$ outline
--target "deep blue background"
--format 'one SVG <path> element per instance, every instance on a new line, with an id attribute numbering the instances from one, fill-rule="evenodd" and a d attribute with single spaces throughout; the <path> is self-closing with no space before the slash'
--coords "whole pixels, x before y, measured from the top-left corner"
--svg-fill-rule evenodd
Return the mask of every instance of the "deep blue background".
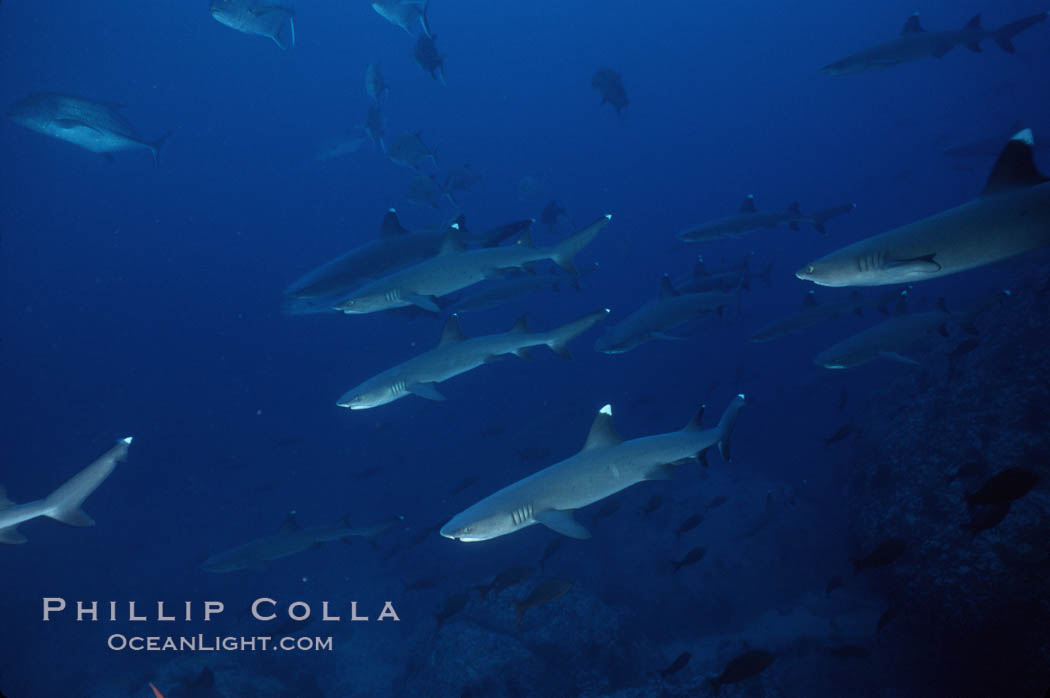
<path id="1" fill-rule="evenodd" d="M 818 350 L 871 320 L 850 318 L 774 344 L 747 344 L 747 333 L 797 305 L 808 288 L 792 276 L 796 267 L 836 246 L 960 203 L 979 192 L 991 162 L 946 160 L 943 147 L 1003 133 L 1020 118 L 1046 139 L 1047 25 L 1019 36 L 1017 56 L 993 46 L 857 77 L 831 79 L 816 69 L 856 49 L 896 35 L 915 3 L 658 3 L 654 13 L 635 3 L 433 3 L 429 17 L 446 60 L 447 88 L 412 63 L 412 39 L 359 1 L 299 4 L 296 48 L 284 53 L 267 40 L 236 33 L 209 18 L 206 3 L 8 2 L 0 8 L 0 104 L 46 89 L 124 103 L 126 114 L 148 139 L 174 129 L 157 170 L 145 152 L 119 153 L 114 163 L 7 123 L 0 125 L 3 407 L 0 479 L 16 502 L 43 496 L 121 436 L 135 435 L 130 459 L 85 505 L 99 526 L 81 531 L 42 520 L 23 526 L 29 544 L 3 548 L 1 612 L 26 634 L 0 639 L 0 675 L 13 686 L 70 685 L 120 671 L 127 659 L 99 649 L 105 628 L 57 633 L 37 622 L 40 595 L 98 599 L 221 597 L 236 600 L 314 580 L 313 598 L 344 598 L 347 579 L 358 599 L 386 598 L 427 564 L 478 580 L 523 546 L 539 551 L 550 537 L 537 529 L 475 548 L 440 540 L 422 560 L 382 563 L 366 546 L 332 547 L 275 563 L 265 577 L 207 575 L 196 568 L 203 556 L 275 529 L 286 511 L 297 508 L 304 523 L 323 523 L 348 513 L 356 523 L 402 514 L 411 530 L 446 520 L 474 499 L 577 449 L 598 406 L 611 401 L 620 430 L 632 436 L 679 428 L 702 400 L 717 414 L 731 395 L 730 377 L 743 365 L 754 404 L 739 424 L 736 467 L 752 477 L 826 493 L 829 454 L 818 441 L 842 423 L 833 406 L 843 384 L 857 400 L 895 366 L 872 366 L 832 383 L 810 361 Z M 524 175 L 539 179 L 581 225 L 608 211 L 614 221 L 580 259 L 601 263 L 582 291 L 525 303 L 534 327 L 546 328 L 602 306 L 621 317 L 656 293 L 660 274 L 684 275 L 699 252 L 713 264 L 753 252 L 757 266 L 776 259 L 772 289 L 757 283 L 738 315 L 710 323 L 689 342 L 653 342 L 621 357 L 592 353 L 593 333 L 574 345 L 575 361 L 504 362 L 446 384 L 446 404 L 412 399 L 352 415 L 333 404 L 345 389 L 436 342 L 440 320 L 280 314 L 280 292 L 299 274 L 375 236 L 383 211 L 395 205 L 410 228 L 437 224 L 448 212 L 415 207 L 400 197 L 412 175 L 369 148 L 340 161 L 312 162 L 318 144 L 365 121 L 364 68 L 380 61 L 390 83 L 387 140 L 420 128 L 444 169 L 467 162 L 485 179 L 459 199 L 473 229 L 537 215 L 545 200 L 522 202 L 515 189 Z M 749 192 L 765 210 L 799 200 L 807 210 L 853 201 L 857 211 L 829 224 L 829 235 L 773 230 L 701 247 L 676 244 L 675 233 L 689 224 L 733 212 Z M 967 0 L 921 6 L 927 30 L 958 28 L 979 11 L 989 27 L 1046 9 L 1037 2 Z M 1011 265 L 925 285 L 912 295 L 968 298 L 1011 283 Z M 602 65 L 622 72 L 631 102 L 621 119 L 590 88 L 590 75 Z M 65 644 L 92 660 L 44 678 L 40 647 Z M 464 331 L 475 334 L 509 328 L 522 306 L 465 317 Z M 481 485 L 455 500 L 443 493 L 467 472 L 482 475 Z M 548 458 L 522 464 L 516 450 L 531 445 L 550 449 Z M 590 542 L 598 552 L 616 547 L 615 533 Z M 377 464 L 379 475 L 355 480 L 351 473 Z M 603 557 L 600 569 L 616 576 L 616 557 Z M 405 601 L 405 615 L 432 613 Z M 593 566 L 592 588 L 607 584 Z"/>

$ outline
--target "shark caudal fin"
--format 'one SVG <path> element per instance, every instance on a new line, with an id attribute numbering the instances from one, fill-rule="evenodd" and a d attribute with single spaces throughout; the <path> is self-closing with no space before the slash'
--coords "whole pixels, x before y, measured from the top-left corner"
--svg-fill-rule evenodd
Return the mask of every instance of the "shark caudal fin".
<path id="1" fill-rule="evenodd" d="M 0 528 L 0 544 L 21 544 L 27 541 L 26 537 L 17 531 L 17 525 L 5 527 Z M 4 486 L 0 485 L 0 510 L 15 506 L 14 502 L 7 498 Z"/>
<path id="2" fill-rule="evenodd" d="M 739 394 L 733 398 L 723 414 L 718 424 L 719 436 L 718 447 L 723 460 L 727 461 L 731 461 L 730 444 L 731 436 L 737 420 L 739 411 L 745 404 L 745 395 Z"/>
<path id="3" fill-rule="evenodd" d="M 47 508 L 45 515 L 55 520 L 74 526 L 93 526 L 95 521 L 80 508 L 83 502 L 111 473 L 118 463 L 126 459 L 132 436 L 121 440 L 104 454 L 75 475 L 49 495 L 44 501 Z"/>
<path id="4" fill-rule="evenodd" d="M 287 13 L 287 22 L 282 22 L 276 29 L 274 33 L 270 38 L 283 50 L 287 50 L 294 47 L 295 43 L 295 36 L 294 17 L 292 11 L 286 8 L 276 7 L 272 11 L 282 11 Z M 285 31 L 287 26 L 287 32 Z"/>
<path id="5" fill-rule="evenodd" d="M 586 332 L 592 327 L 606 318 L 610 312 L 609 309 L 602 309 L 548 332 L 546 343 L 553 353 L 570 360 L 572 357 L 567 346 L 572 340 Z"/>
<path id="6" fill-rule="evenodd" d="M 553 248 L 550 258 L 563 269 L 573 274 L 578 274 L 573 261 L 574 256 L 591 242 L 595 236 L 606 228 L 611 218 L 611 214 L 606 214 L 582 230 L 564 240 Z"/>
<path id="7" fill-rule="evenodd" d="M 159 167 L 160 161 L 160 152 L 166 142 L 173 132 L 172 131 L 168 131 L 153 142 L 145 144 L 151 152 L 153 157 L 154 165 Z"/>
<path id="8" fill-rule="evenodd" d="M 423 0 L 421 11 L 419 17 L 422 30 L 425 35 L 429 38 L 434 38 L 430 26 L 428 16 L 429 0 Z"/>
<path id="9" fill-rule="evenodd" d="M 1044 12 L 1015 21 L 1003 26 L 991 33 L 994 40 L 1000 47 L 1004 51 L 1011 54 L 1016 53 L 1016 50 L 1012 43 L 1013 38 L 1022 32 L 1033 26 L 1046 20 L 1049 13 Z"/>

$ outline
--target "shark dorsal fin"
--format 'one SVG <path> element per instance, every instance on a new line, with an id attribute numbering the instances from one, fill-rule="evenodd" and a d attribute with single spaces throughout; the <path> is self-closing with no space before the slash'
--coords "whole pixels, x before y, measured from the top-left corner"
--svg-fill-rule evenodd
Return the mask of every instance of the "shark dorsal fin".
<path id="1" fill-rule="evenodd" d="M 667 274 L 666 274 L 661 278 L 660 287 L 659 298 L 663 299 L 665 298 L 678 296 L 679 292 L 674 288 Z"/>
<path id="2" fill-rule="evenodd" d="M 512 333 L 529 333 L 530 331 L 527 324 L 527 316 L 522 315 L 513 326 L 510 331 Z"/>
<path id="3" fill-rule="evenodd" d="M 818 302 L 814 292 L 815 291 L 809 290 L 804 298 L 803 305 L 806 307 L 812 307 L 818 305 Z"/>
<path id="4" fill-rule="evenodd" d="M 466 338 L 461 329 L 459 322 L 458 315 L 454 314 L 449 317 L 444 326 L 439 342 L 439 346 L 443 346 L 447 344 L 463 342 Z"/>
<path id="5" fill-rule="evenodd" d="M 468 232 L 465 215 L 461 213 L 451 223 L 458 225 L 461 235 Z"/>
<path id="6" fill-rule="evenodd" d="M 757 209 L 756 208 L 754 197 L 753 195 L 749 194 L 742 203 L 740 207 L 740 213 L 755 213 Z"/>
<path id="7" fill-rule="evenodd" d="M 0 510 L 13 506 L 15 503 L 8 499 L 6 493 L 6 488 L 0 484 Z"/>
<path id="8" fill-rule="evenodd" d="M 981 14 L 979 13 L 969 20 L 965 26 L 966 29 L 973 29 L 978 30 L 982 29 L 981 22 Z"/>
<path id="9" fill-rule="evenodd" d="M 282 532 L 287 532 L 298 531 L 301 527 L 298 522 L 296 516 L 296 511 L 292 509 L 286 516 L 281 525 L 280 530 Z"/>
<path id="10" fill-rule="evenodd" d="M 1037 168 L 1033 158 L 1034 139 L 1030 128 L 1017 133 L 1006 145 L 1001 152 L 993 168 L 982 194 L 987 195 L 1017 189 L 1032 187 L 1049 181 Z"/>
<path id="11" fill-rule="evenodd" d="M 380 230 L 380 236 L 385 237 L 407 234 L 409 231 L 403 227 L 399 220 L 395 209 L 391 208 L 384 216 Z"/>
<path id="12" fill-rule="evenodd" d="M 908 18 L 903 27 L 901 33 L 903 35 L 916 34 L 925 32 L 920 23 L 919 14 L 915 13 Z"/>
<path id="13" fill-rule="evenodd" d="M 462 240 L 459 224 L 454 222 L 450 225 L 440 250 L 440 255 L 455 253 L 465 251 L 466 247 Z"/>
<path id="14" fill-rule="evenodd" d="M 686 424 L 683 429 L 689 431 L 702 429 L 701 424 L 706 406 L 705 404 L 701 404 L 694 416 Z"/>
<path id="15" fill-rule="evenodd" d="M 796 214 L 800 215 L 801 213 L 800 209 L 800 205 L 798 201 L 792 201 L 787 210 L 790 213 Z"/>
<path id="16" fill-rule="evenodd" d="M 593 423 L 582 451 L 618 445 L 624 440 L 615 430 L 612 423 L 612 410 L 611 405 L 606 405 L 599 411 Z"/>

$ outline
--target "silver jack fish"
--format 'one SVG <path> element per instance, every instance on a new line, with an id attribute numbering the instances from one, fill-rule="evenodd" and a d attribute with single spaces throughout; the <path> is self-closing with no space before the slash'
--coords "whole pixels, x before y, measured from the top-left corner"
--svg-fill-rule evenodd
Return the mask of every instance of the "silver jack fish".
<path id="1" fill-rule="evenodd" d="M 7 114 L 14 122 L 33 131 L 74 144 L 91 152 L 103 154 L 108 160 L 114 152 L 143 148 L 152 153 L 156 165 L 159 161 L 159 153 L 170 132 L 151 142 L 142 139 L 135 128 L 118 112 L 120 105 L 96 102 L 58 93 L 40 93 L 26 98 L 12 105 Z"/>
<path id="2" fill-rule="evenodd" d="M 211 14 L 220 23 L 242 33 L 263 36 L 269 38 L 284 51 L 295 46 L 294 14 L 292 10 L 278 5 L 265 5 L 249 0 L 212 0 L 210 7 Z"/>

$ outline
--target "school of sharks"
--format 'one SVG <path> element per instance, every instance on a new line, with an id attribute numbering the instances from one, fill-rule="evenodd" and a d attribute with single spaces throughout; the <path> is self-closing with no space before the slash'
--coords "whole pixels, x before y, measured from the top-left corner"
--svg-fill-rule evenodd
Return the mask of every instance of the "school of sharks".
<path id="1" fill-rule="evenodd" d="M 930 346 L 949 346 L 949 379 L 959 375 L 982 340 L 982 327 L 1017 295 L 1011 286 L 968 297 L 925 293 L 926 282 L 956 275 L 970 285 L 1050 246 L 1050 179 L 1037 162 L 1043 135 L 1037 126 L 1018 121 L 992 137 L 944 151 L 982 165 L 953 203 L 885 229 L 870 229 L 863 204 L 786 187 L 782 204 L 747 192 L 698 218 L 689 202 L 665 201 L 676 227 L 626 231 L 614 197 L 576 219 L 573 202 L 542 178 L 524 176 L 512 196 L 533 211 L 477 226 L 468 202 L 487 177 L 480 164 L 446 167 L 450 156 L 434 147 L 441 134 L 417 129 L 389 135 L 390 114 L 405 100 L 396 75 L 376 61 L 358 66 L 351 86 L 366 102 L 359 124 L 319 146 L 311 167 L 375 156 L 409 184 L 364 220 L 353 221 L 352 243 L 310 268 L 288 264 L 283 277 L 266 278 L 286 329 L 307 340 L 323 322 L 376 335 L 409 332 L 413 341 L 381 352 L 386 364 L 377 372 L 354 341 L 335 348 L 343 359 L 341 374 L 322 387 L 331 397 L 327 407 L 345 420 L 379 419 L 414 402 L 413 421 L 433 420 L 449 403 L 478 399 L 460 385 L 498 397 L 512 416 L 516 402 L 505 386 L 601 361 L 601 371 L 656 373 L 647 356 L 689 357 L 701 379 L 726 388 L 699 393 L 691 376 L 661 389 L 697 393 L 677 396 L 694 407 L 667 431 L 632 429 L 643 395 L 593 395 L 593 406 L 567 402 L 554 383 L 546 389 L 552 417 L 513 416 L 532 429 L 518 453 L 502 453 L 486 440 L 485 423 L 440 428 L 488 472 L 450 481 L 433 498 L 443 512 L 440 521 L 420 521 L 404 510 L 362 521 L 356 515 L 305 527 L 294 510 L 250 540 L 200 539 L 194 574 L 213 579 L 263 574 L 279 560 L 306 553 L 343 556 L 341 542 L 386 560 L 436 539 L 451 556 L 500 547 L 516 561 L 474 589 L 447 594 L 440 556 L 421 557 L 406 565 L 404 593 L 443 592 L 432 612 L 440 635 L 473 604 L 502 604 L 503 613 L 477 626 L 501 634 L 556 621 L 561 607 L 584 593 L 576 580 L 547 570 L 563 545 L 596 545 L 606 519 L 631 519 L 632 538 L 687 541 L 728 507 L 726 490 L 714 487 L 750 457 L 737 428 L 758 419 L 758 405 L 778 400 L 739 368 L 736 377 L 709 375 L 705 363 L 712 352 L 767 351 L 841 325 L 836 341 L 809 346 L 814 386 L 859 369 L 881 376 L 918 370 L 943 357 Z M 389 695 L 476 696 L 610 695 L 791 695 L 774 688 L 797 652 L 777 641 L 678 642 L 681 653 L 614 683 L 563 686 L 535 677 L 515 683 L 480 671 L 458 687 L 403 679 Z M 871 45 L 820 68 L 831 91 L 874 71 L 900 71 L 937 88 L 924 69 L 951 61 L 960 72 L 985 59 L 984 45 L 1014 61 L 1030 44 L 1047 43 L 1048 12 L 1009 17 L 993 4 L 994 24 L 979 14 L 957 29 L 926 29 L 916 13 L 894 35 L 871 28 Z M 164 122 L 140 131 L 124 114 L 135 93 L 76 95 L 58 92 L 42 78 L 40 89 L 10 104 L 8 123 L 64 143 L 59 158 L 100 156 L 112 166 L 161 167 L 187 136 Z M 0 543 L 30 546 L 43 526 L 116 526 L 124 517 L 115 507 L 92 508 L 90 498 L 137 463 L 143 437 L 113 432 L 109 449 L 80 469 L 56 471 L 50 493 L 0 488 Z M 212 0 L 199 14 L 212 17 L 242 49 L 290 55 L 310 47 L 309 4 L 293 8 L 257 0 Z M 439 44 L 441 11 L 427 0 L 371 0 L 370 32 L 388 32 L 387 41 L 403 46 L 435 90 L 446 90 L 458 80 Z M 1046 496 L 1046 461 L 980 469 L 963 492 L 973 534 L 995 530 L 1018 501 Z M 123 693 L 81 691 L 82 695 L 154 695 L 160 698 L 241 695 L 219 662 L 177 682 L 162 671 Z M 603 259 L 617 252 L 629 258 L 631 245 L 667 246 L 680 262 L 676 270 L 631 264 L 631 304 L 602 296 Z M 597 117 L 627 123 L 642 100 L 620 71 L 600 64 L 581 79 L 592 91 Z M 688 516 L 649 525 L 668 510 L 669 489 L 635 511 L 622 508 L 625 495 L 673 479 L 675 488 L 698 487 L 704 502 Z M 888 534 L 852 554 L 853 574 L 890 569 L 919 545 Z M 833 620 L 827 655 L 846 663 L 870 658 L 878 642 L 842 632 Z M 732 535 L 744 547 L 777 518 L 780 495 L 754 488 L 761 515 Z M 822 253 L 810 258 L 755 254 L 757 240 L 818 239 Z M 706 565 L 718 575 L 709 546 L 691 545 L 664 571 L 680 582 Z M 380 474 L 409 478 L 392 463 L 363 466 L 324 487 L 363 489 Z M 751 296 L 769 289 L 800 301 L 796 310 L 771 316 L 748 310 Z M 252 695 L 329 696 L 319 676 L 296 688 L 258 689 Z M 863 425 L 824 424 L 826 449 L 860 437 Z M 832 577 L 814 598 L 821 608 L 851 585 L 848 575 Z M 517 552 L 533 526 L 546 530 L 542 557 Z M 715 329 L 745 326 L 747 339 L 735 346 L 714 338 Z M 14 158 L 31 158 L 44 139 L 25 135 Z M 501 332 L 473 332 L 475 316 L 491 318 Z M 625 576 L 614 553 L 604 559 L 603 575 Z M 381 450 L 391 434 L 378 427 L 372 437 Z M 581 414 L 591 425 L 585 434 L 572 429 Z M 223 517 L 244 517 L 231 501 Z M 889 609 L 878 618 L 878 631 L 892 620 Z M 582 302 L 588 312 L 557 313 Z M 754 422 L 747 433 L 760 436 L 764 425 Z M 433 440 L 426 449 L 439 453 L 446 445 Z M 469 644 L 457 661 L 472 662 Z M 865 232 L 845 238 L 838 228 Z M 7 461 L 4 476 L 21 466 Z"/>

